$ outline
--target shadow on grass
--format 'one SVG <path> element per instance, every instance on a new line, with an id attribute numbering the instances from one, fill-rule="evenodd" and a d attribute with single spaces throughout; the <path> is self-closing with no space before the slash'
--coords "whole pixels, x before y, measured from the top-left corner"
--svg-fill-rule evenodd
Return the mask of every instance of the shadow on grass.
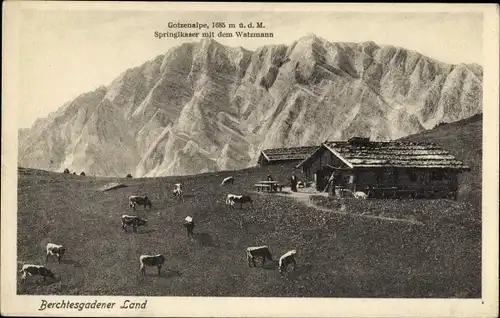
<path id="1" fill-rule="evenodd" d="M 287 278 L 290 279 L 295 279 L 308 272 L 314 267 L 310 264 L 306 264 L 300 265 L 298 263 L 294 269 L 292 265 L 287 268 L 287 271 L 282 274 L 282 276 Z"/>
<path id="2" fill-rule="evenodd" d="M 25 280 L 24 282 L 20 280 L 19 281 L 18 280 L 20 289 L 19 287 L 18 293 L 21 293 L 26 292 L 26 289 L 35 286 L 47 286 L 61 282 L 61 278 L 56 276 L 55 278 L 48 278 L 44 279 L 40 277 L 32 277 L 28 276 Z"/>
<path id="3" fill-rule="evenodd" d="M 139 230 L 135 233 L 132 234 L 148 234 L 153 233 L 157 231 L 157 229 L 151 228 L 144 228 L 141 230 Z"/>
<path id="4" fill-rule="evenodd" d="M 209 247 L 213 247 L 216 246 L 210 234 L 206 233 L 194 233 L 194 239 L 198 242 L 203 246 Z"/>
<path id="5" fill-rule="evenodd" d="M 277 270 L 278 268 L 278 260 L 274 260 L 271 262 L 267 262 L 261 267 L 268 270 Z"/>
<path id="6" fill-rule="evenodd" d="M 161 273 L 160 277 L 167 278 L 172 278 L 181 276 L 183 273 L 177 270 L 169 269 L 167 269 Z"/>
<path id="7" fill-rule="evenodd" d="M 183 273 L 177 270 L 169 269 L 162 269 L 159 276 L 157 271 L 146 272 L 145 276 L 141 276 L 144 277 L 151 277 L 168 278 L 172 278 L 181 276 Z"/>
<path id="8" fill-rule="evenodd" d="M 79 268 L 82 267 L 81 263 L 79 263 L 79 262 L 72 259 L 61 259 L 61 264 L 72 265 L 75 267 Z"/>

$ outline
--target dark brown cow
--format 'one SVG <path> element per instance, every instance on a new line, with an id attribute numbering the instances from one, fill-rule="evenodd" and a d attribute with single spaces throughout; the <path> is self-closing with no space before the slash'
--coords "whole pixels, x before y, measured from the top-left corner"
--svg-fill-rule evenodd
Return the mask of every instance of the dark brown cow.
<path id="1" fill-rule="evenodd" d="M 147 208 L 151 209 L 152 207 L 152 203 L 148 197 L 149 196 L 130 196 L 129 199 L 129 207 L 135 210 L 136 206 L 139 205 L 143 205 L 145 210 Z"/>
<path id="2" fill-rule="evenodd" d="M 266 258 L 270 261 L 273 261 L 273 259 L 268 247 L 269 246 L 260 246 L 258 247 L 248 247 L 246 250 L 246 254 L 249 267 L 251 267 L 251 263 L 255 267 L 256 267 L 255 260 L 256 257 L 261 257 L 262 259 L 262 265 L 266 264 L 265 263 Z"/>
<path id="3" fill-rule="evenodd" d="M 139 226 L 143 226 L 147 224 L 147 219 L 143 219 L 136 216 L 122 215 L 122 231 L 123 229 L 126 233 L 126 227 L 128 226 L 132 226 L 133 232 L 136 233 Z"/>

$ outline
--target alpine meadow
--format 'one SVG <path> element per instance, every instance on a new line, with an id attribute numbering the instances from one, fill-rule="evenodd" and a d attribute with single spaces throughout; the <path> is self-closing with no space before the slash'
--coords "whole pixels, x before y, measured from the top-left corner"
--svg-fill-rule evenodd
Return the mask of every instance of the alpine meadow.
<path id="1" fill-rule="evenodd" d="M 212 39 L 184 43 L 118 75 L 110 84 L 82 94 L 26 129 L 19 129 L 17 239 L 18 295 L 301 297 L 388 298 L 481 298 L 482 254 L 483 67 L 477 64 L 447 64 L 410 49 L 371 42 L 333 42 L 312 34 L 288 44 L 266 45 L 254 50 L 224 45 Z M 260 36 L 242 33 L 236 37 L 266 37 L 264 32 Z"/>

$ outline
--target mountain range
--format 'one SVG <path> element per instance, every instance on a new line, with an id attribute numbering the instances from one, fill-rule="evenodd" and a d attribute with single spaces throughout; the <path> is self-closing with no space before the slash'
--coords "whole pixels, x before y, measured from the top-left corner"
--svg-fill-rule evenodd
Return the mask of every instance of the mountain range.
<path id="1" fill-rule="evenodd" d="M 227 47 L 211 39 L 183 44 L 137 67 L 126 70 L 110 84 L 80 95 L 43 119 L 38 119 L 31 128 L 19 130 L 19 166 L 57 171 L 70 170 L 98 176 L 124 176 L 129 173 L 139 177 L 195 174 L 203 172 L 244 168 L 255 164 L 260 151 L 265 148 L 316 145 L 325 140 L 342 140 L 354 136 L 362 136 L 377 140 L 393 140 L 432 128 L 443 122 L 454 122 L 482 112 L 482 67 L 476 64 L 448 64 L 432 59 L 414 51 L 388 45 L 381 46 L 372 42 L 354 43 L 334 43 L 310 34 L 289 45 L 267 45 L 252 51 L 239 47 Z"/>

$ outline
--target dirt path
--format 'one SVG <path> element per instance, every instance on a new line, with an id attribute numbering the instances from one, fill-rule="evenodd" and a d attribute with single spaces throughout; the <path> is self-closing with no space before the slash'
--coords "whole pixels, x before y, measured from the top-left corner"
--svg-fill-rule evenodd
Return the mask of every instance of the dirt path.
<path id="1" fill-rule="evenodd" d="M 332 209 L 319 206 L 310 199 L 311 195 L 327 196 L 326 194 L 318 193 L 314 193 L 294 192 L 290 192 L 286 194 L 277 193 L 273 195 L 279 195 L 285 197 L 293 198 L 299 202 L 304 204 L 309 207 L 322 211 L 335 214 L 368 219 L 374 219 L 387 221 L 404 223 L 418 225 L 423 225 L 423 223 L 418 221 L 411 220 L 405 219 L 401 219 L 386 217 L 371 215 L 360 214 L 354 213 L 350 213 Z"/>

